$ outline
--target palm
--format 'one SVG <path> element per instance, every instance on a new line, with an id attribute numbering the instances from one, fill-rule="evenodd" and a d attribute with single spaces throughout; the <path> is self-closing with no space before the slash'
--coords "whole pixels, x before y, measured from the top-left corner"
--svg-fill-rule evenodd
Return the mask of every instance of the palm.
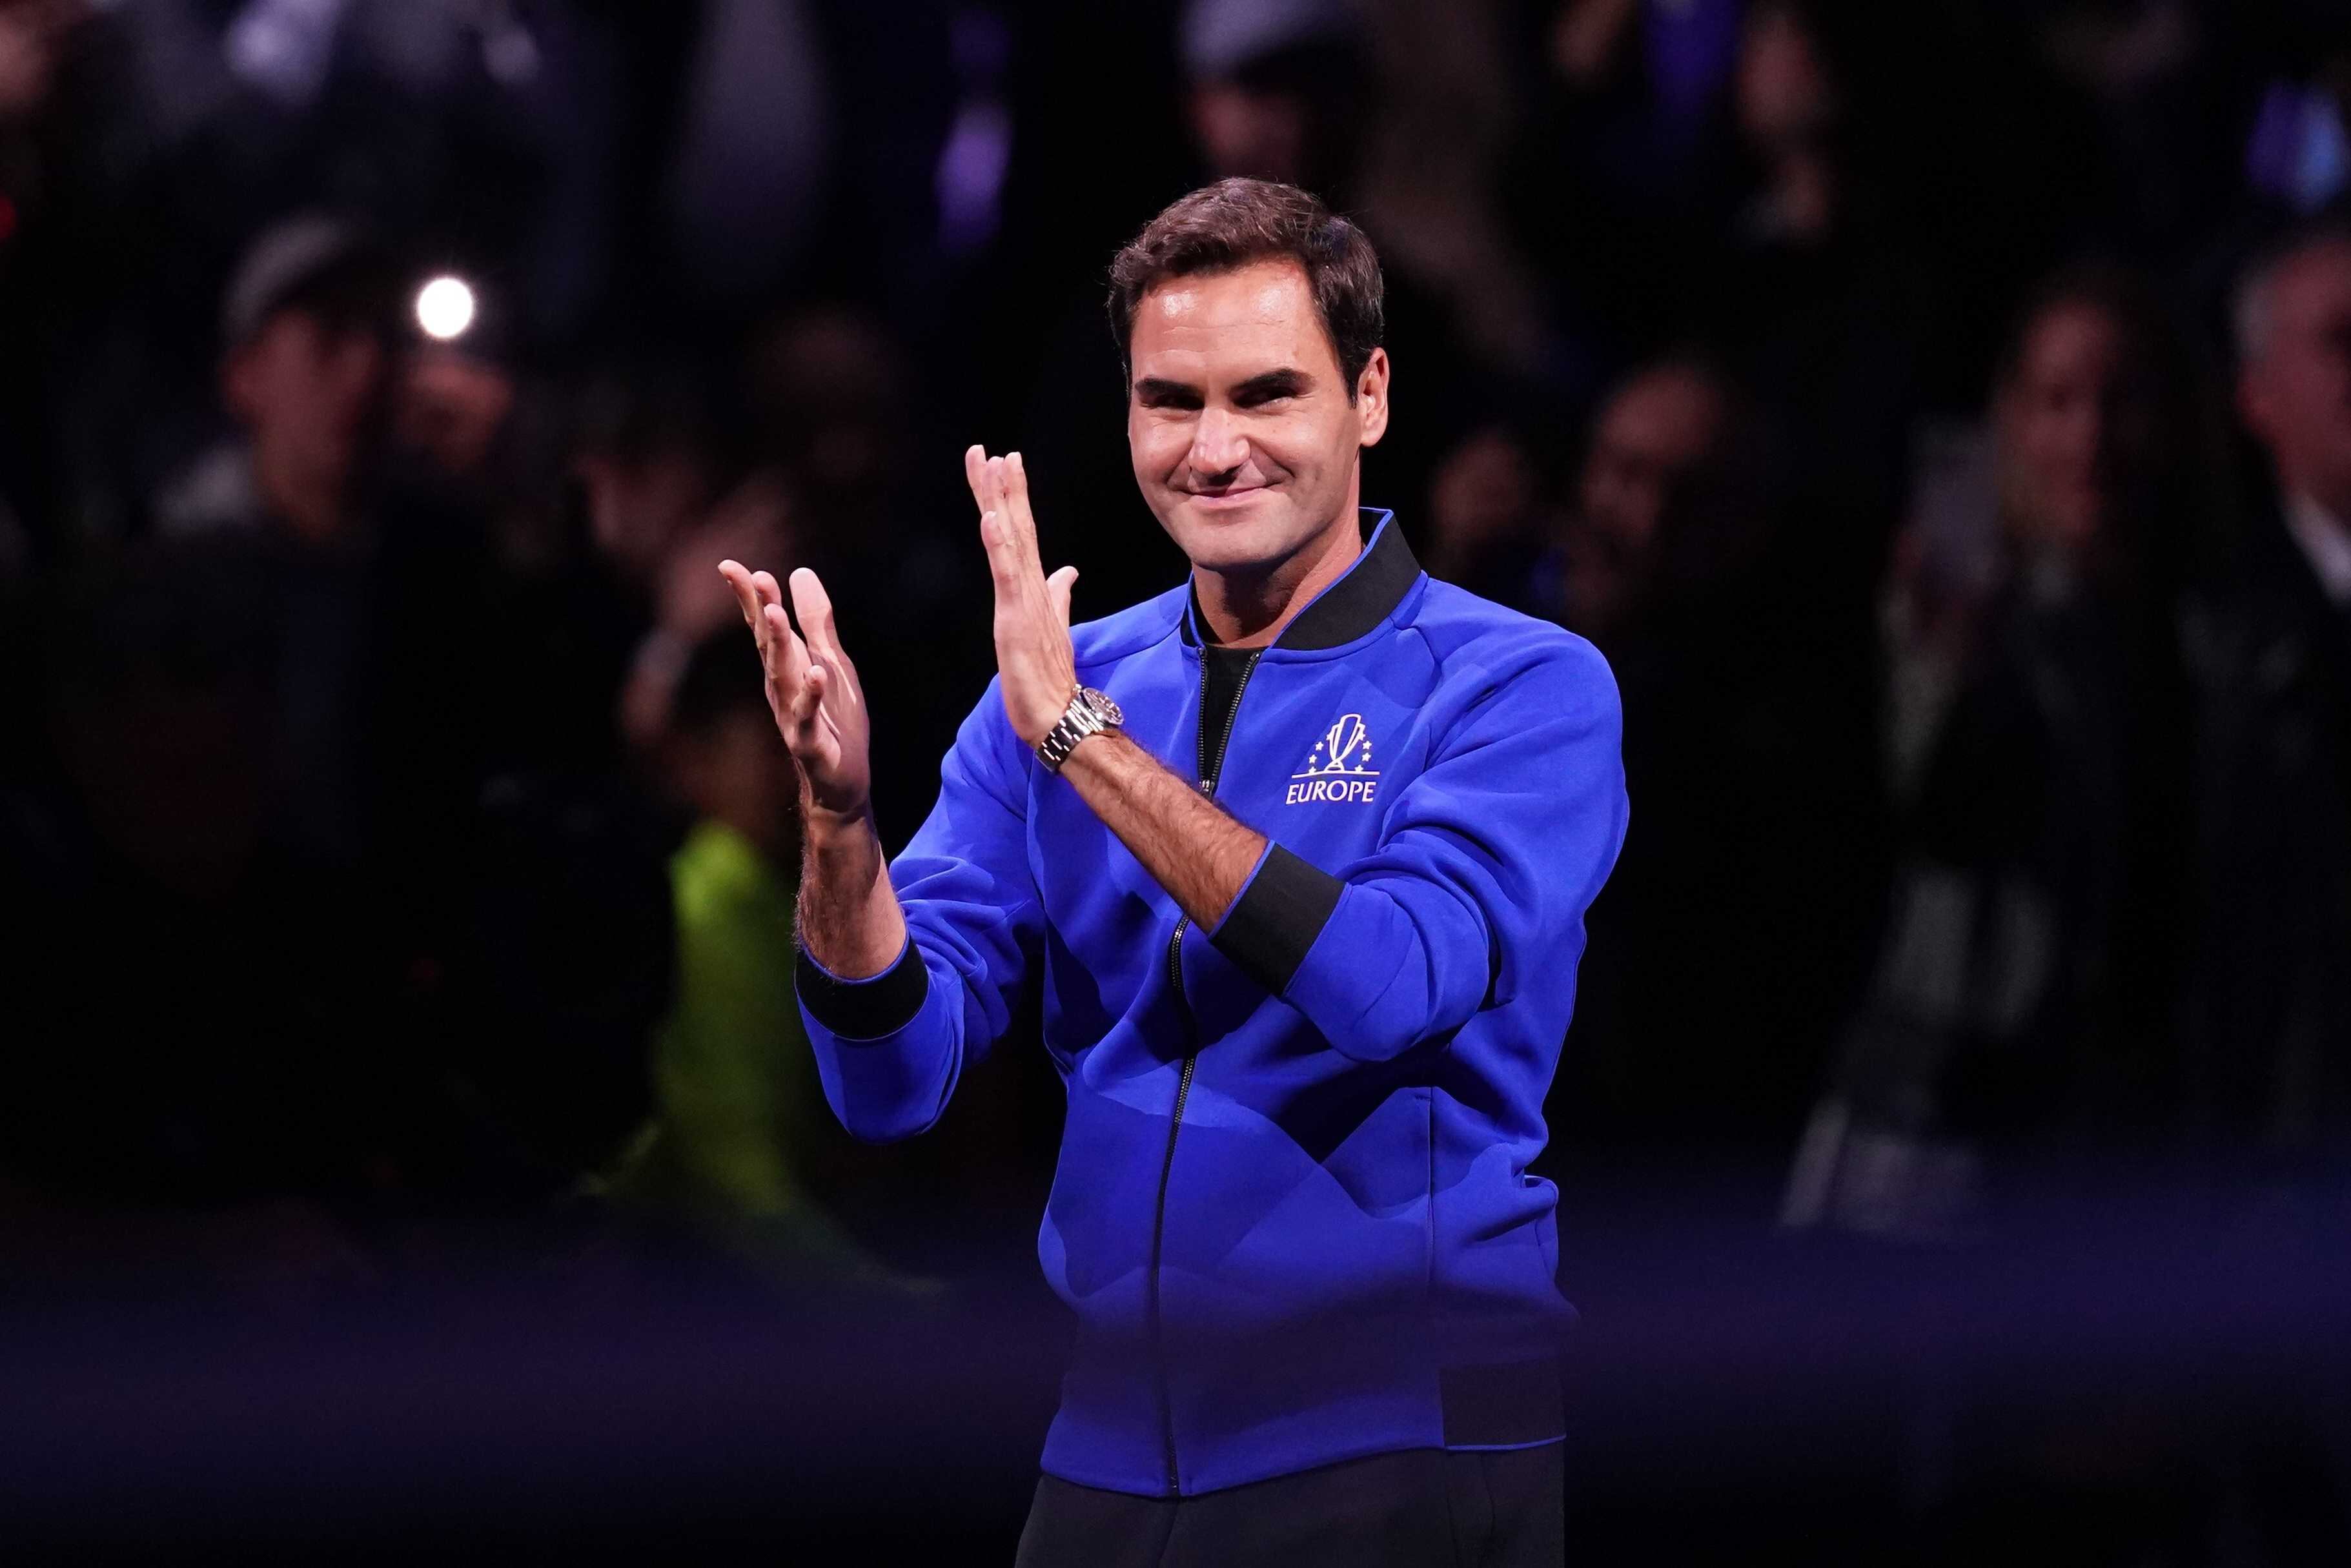
<path id="1" fill-rule="evenodd" d="M 753 628 L 766 677 L 767 695 L 779 731 L 799 767 L 810 805 L 842 817 L 863 812 L 870 798 L 869 721 L 865 700 L 854 668 L 839 642 L 831 600 L 815 574 L 804 568 L 790 573 L 791 600 L 800 627 L 797 632 L 782 605 L 782 593 L 770 572 L 753 572 L 731 559 L 718 568 L 735 590 L 747 622 Z"/>
<path id="2" fill-rule="evenodd" d="M 967 479 L 980 510 L 980 530 L 995 588 L 994 632 L 1001 696 L 1014 731 L 1034 747 L 1065 711 L 1076 685 L 1070 629 L 1071 594 L 1078 571 L 1066 565 L 1048 577 L 1042 570 L 1023 462 L 1019 453 L 991 458 L 977 444 L 966 453 Z"/>

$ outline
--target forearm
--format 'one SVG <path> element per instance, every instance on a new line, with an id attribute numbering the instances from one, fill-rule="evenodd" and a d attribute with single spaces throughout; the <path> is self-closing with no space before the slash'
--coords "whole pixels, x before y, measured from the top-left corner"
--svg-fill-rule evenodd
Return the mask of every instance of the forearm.
<path id="1" fill-rule="evenodd" d="M 1123 733 L 1109 730 L 1080 743 L 1061 771 L 1089 805 L 1200 929 L 1213 929 L 1232 904 L 1267 848 L 1267 839 L 1231 818 Z"/>
<path id="2" fill-rule="evenodd" d="M 804 832 L 799 904 L 799 936 L 810 955 L 834 975 L 850 980 L 870 977 L 887 970 L 905 947 L 906 927 L 899 900 L 888 879 L 886 862 L 868 810 L 843 817 L 803 800 Z"/>
<path id="3" fill-rule="evenodd" d="M 1408 910 L 1384 889 L 1360 889 L 1350 904 L 1338 879 L 1279 849 L 1268 857 L 1269 839 L 1238 822 L 1125 736 L 1112 730 L 1081 742 L 1063 768 L 1063 775 L 1198 927 L 1271 994 L 1287 997 L 1343 1051 L 1362 1060 L 1384 1059 L 1468 1015 L 1485 979 L 1483 936 L 1456 901 L 1443 893 L 1422 900 L 1419 911 Z M 1349 962 L 1310 969 L 1304 962 L 1324 926 L 1335 919 L 1347 926 Z"/>

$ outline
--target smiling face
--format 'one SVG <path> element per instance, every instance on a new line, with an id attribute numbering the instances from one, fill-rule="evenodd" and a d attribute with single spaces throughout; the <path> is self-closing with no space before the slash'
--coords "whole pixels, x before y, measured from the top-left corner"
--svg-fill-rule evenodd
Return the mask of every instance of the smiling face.
<path id="1" fill-rule="evenodd" d="M 1144 296 L 1135 310 L 1130 342 L 1128 433 L 1134 473 L 1146 502 L 1186 557 L 1199 569 L 1240 579 L 1272 577 L 1292 563 L 1314 558 L 1343 529 L 1352 548 L 1360 486 L 1360 451 L 1377 441 L 1386 426 L 1388 366 L 1384 350 L 1374 350 L 1351 392 L 1301 267 L 1290 260 L 1270 260 L 1223 272 L 1176 277 Z"/>

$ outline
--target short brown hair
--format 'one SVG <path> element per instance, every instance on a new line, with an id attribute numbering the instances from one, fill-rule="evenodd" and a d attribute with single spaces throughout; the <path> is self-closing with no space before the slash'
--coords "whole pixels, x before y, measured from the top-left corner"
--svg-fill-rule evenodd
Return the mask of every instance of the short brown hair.
<path id="1" fill-rule="evenodd" d="M 1123 364 L 1127 361 L 1136 310 L 1148 293 L 1175 277 L 1228 272 L 1259 261 L 1288 258 L 1304 271 L 1322 326 L 1334 350 L 1352 402 L 1362 371 L 1383 339 L 1384 287 L 1376 253 L 1362 230 L 1298 186 L 1231 177 L 1185 195 L 1162 211 L 1114 257 L 1110 269 L 1109 316 Z"/>

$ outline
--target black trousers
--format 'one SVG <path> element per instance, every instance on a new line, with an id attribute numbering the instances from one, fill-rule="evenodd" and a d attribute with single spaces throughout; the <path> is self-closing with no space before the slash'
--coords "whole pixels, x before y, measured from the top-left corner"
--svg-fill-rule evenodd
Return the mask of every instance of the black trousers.
<path id="1" fill-rule="evenodd" d="M 1420 1449 L 1378 1455 L 1190 1498 L 1148 1498 L 1082 1487 L 1049 1476 L 1040 1479 L 1019 1545 L 1016 1568 L 1557 1568 L 1564 1560 L 1564 1446 L 1556 1443 L 1531 1448 L 1485 1451 Z"/>

